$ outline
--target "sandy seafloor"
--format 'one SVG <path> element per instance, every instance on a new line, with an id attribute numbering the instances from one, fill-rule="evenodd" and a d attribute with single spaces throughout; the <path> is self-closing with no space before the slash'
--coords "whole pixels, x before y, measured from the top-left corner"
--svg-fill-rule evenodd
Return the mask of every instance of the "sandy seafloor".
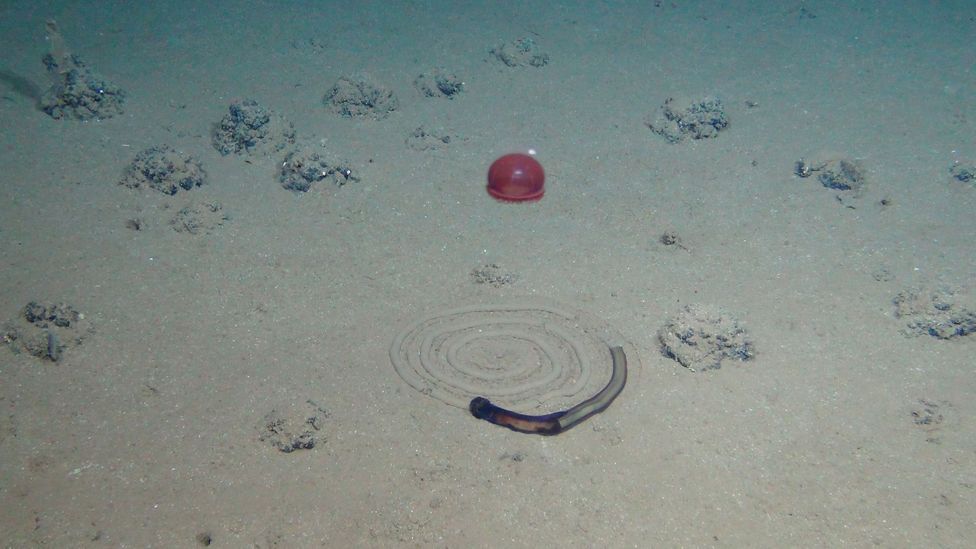
<path id="1" fill-rule="evenodd" d="M 0 318 L 13 319 L 32 300 L 70 303 L 94 324 L 93 334 L 54 363 L 0 347 L 0 543 L 14 547 L 349 547 L 353 546 L 572 547 L 970 547 L 976 537 L 976 337 L 908 337 L 891 300 L 906 288 L 946 283 L 971 293 L 976 279 L 976 187 L 949 177 L 952 163 L 976 161 L 976 6 L 970 2 L 674 2 L 653 3 L 383 2 L 3 2 L 0 6 L 0 126 Z M 555 438 L 524 435 L 491 425 L 410 388 L 390 366 L 390 341 L 411 322 L 446 307 L 525 298 L 552 300 L 600 318 L 623 335 L 635 351 L 627 388 L 607 411 Z M 253 98 L 294 122 L 297 132 L 352 160 L 361 181 L 296 195 L 276 182 L 277 156 L 221 156 L 210 144 L 210 130 L 234 98 Z M 45 18 L 56 17 L 69 47 L 128 94 L 124 115 L 92 122 L 54 120 L 40 111 L 17 77 L 44 86 Z M 755 342 L 756 358 L 697 373 L 662 355 L 656 333 L 668 318 L 690 302 L 722 307 L 739 318 Z M 117 184 L 136 152 L 162 143 L 194 155 L 208 171 L 206 186 L 172 196 Z M 667 97 L 708 95 L 722 99 L 731 124 L 714 139 L 669 144 L 642 123 Z M 500 204 L 484 193 L 486 167 L 501 153 L 532 147 L 547 170 L 546 196 L 533 204 Z M 400 108 L 384 120 L 342 119 L 323 106 L 323 95 L 338 77 L 364 72 L 395 91 Z M 326 408 L 316 448 L 285 454 L 258 439 L 265 414 L 308 400 Z M 863 197 L 841 203 L 833 190 L 793 174 L 795 161 L 821 150 L 860 161 L 867 183 Z M 173 211 L 194 200 L 218 201 L 231 219 L 208 234 L 177 233 L 167 223 Z M 492 45 L 529 36 L 552 57 L 546 67 L 507 68 L 488 58 Z M 438 65 L 462 76 L 466 89 L 454 100 L 423 98 L 411 84 L 416 74 Z M 439 151 L 411 151 L 404 138 L 419 125 L 448 129 L 456 138 Z M 518 280 L 498 288 L 472 281 L 471 270 L 495 263 Z M 938 407 L 937 422 L 919 424 L 921 401 Z M 683 247 L 661 245 L 663 231 L 677 232 Z"/>

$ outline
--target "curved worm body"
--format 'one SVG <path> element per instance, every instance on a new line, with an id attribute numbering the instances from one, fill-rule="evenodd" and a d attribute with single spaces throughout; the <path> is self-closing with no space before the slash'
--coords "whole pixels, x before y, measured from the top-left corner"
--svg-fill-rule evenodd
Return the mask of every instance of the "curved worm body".
<path id="1" fill-rule="evenodd" d="M 528 415 L 504 409 L 493 404 L 485 397 L 477 397 L 471 400 L 468 408 L 474 417 L 523 433 L 546 435 L 555 435 L 569 429 L 595 414 L 603 411 L 609 406 L 625 386 L 627 375 L 627 362 L 622 347 L 610 347 L 613 364 L 612 376 L 607 385 L 597 394 L 583 402 L 566 410 L 543 415 Z"/>

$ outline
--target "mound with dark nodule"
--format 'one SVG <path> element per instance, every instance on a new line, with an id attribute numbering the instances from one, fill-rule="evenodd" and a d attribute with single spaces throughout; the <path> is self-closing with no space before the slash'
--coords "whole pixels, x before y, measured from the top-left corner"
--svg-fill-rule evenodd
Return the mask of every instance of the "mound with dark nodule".
<path id="1" fill-rule="evenodd" d="M 354 175 L 349 162 L 338 158 L 323 147 L 307 143 L 302 143 L 287 152 L 280 166 L 278 177 L 282 187 L 288 190 L 299 192 L 307 192 L 321 182 L 330 183 L 336 187 L 340 187 L 351 181 L 355 181 L 359 179 Z"/>
<path id="2" fill-rule="evenodd" d="M 463 91 L 464 83 L 457 75 L 442 68 L 433 68 L 419 75 L 414 81 L 414 86 L 426 97 L 435 97 L 452 99 Z"/>
<path id="3" fill-rule="evenodd" d="M 541 51 L 533 38 L 529 37 L 523 37 L 515 40 L 494 46 L 489 51 L 490 58 L 508 67 L 527 67 L 529 66 L 539 68 L 548 64 L 550 59 L 549 54 Z"/>
<path id="4" fill-rule="evenodd" d="M 284 453 L 290 453 L 299 450 L 313 449 L 319 444 L 325 441 L 325 435 L 323 431 L 324 422 L 329 416 L 328 410 L 311 400 L 307 400 L 302 404 L 290 403 L 273 409 L 265 415 L 257 427 L 259 440 Z"/>
<path id="5" fill-rule="evenodd" d="M 56 119 L 92 120 L 105 119 L 122 114 L 126 94 L 120 87 L 106 80 L 90 68 L 79 56 L 68 51 L 56 21 L 48 20 L 46 26 L 51 51 L 42 58 L 52 85 L 40 96 L 39 105 L 41 110 Z"/>
<path id="6" fill-rule="evenodd" d="M 233 154 L 242 155 L 255 155 L 276 153 L 295 143 L 296 132 L 292 124 L 281 116 L 252 99 L 233 101 L 228 107 L 228 112 L 215 126 L 212 135 L 212 143 L 215 149 L 223 155 Z"/>
<path id="7" fill-rule="evenodd" d="M 399 103 L 395 95 L 390 89 L 375 83 L 369 78 L 364 76 L 350 77 L 340 77 L 326 94 L 323 100 L 325 105 L 333 112 L 344 117 L 359 117 L 377 120 L 385 118 L 398 108 Z"/>
<path id="8" fill-rule="evenodd" d="M 166 145 L 141 150 L 126 170 L 120 184 L 133 189 L 147 187 L 168 195 L 174 195 L 181 190 L 187 191 L 205 184 L 207 175 L 200 162 L 193 157 L 170 147 Z"/>
<path id="9" fill-rule="evenodd" d="M 209 234 L 225 223 L 230 217 L 224 212 L 220 203 L 213 201 L 208 202 L 199 202 L 190 204 L 178 210 L 175 216 L 169 220 L 169 224 L 176 232 L 194 235 L 199 234 Z"/>
<path id="10" fill-rule="evenodd" d="M 821 156 L 811 161 L 801 159 L 795 163 L 794 174 L 802 178 L 814 176 L 823 187 L 834 190 L 847 192 L 851 197 L 860 197 L 863 193 L 865 181 L 864 169 L 858 161 L 841 157 L 830 157 Z"/>
<path id="11" fill-rule="evenodd" d="M 720 132 L 725 130 L 729 125 L 729 120 L 722 107 L 722 102 L 718 99 L 706 97 L 698 100 L 693 100 L 669 98 L 653 113 L 645 118 L 645 125 L 655 133 L 662 136 L 670 143 L 678 143 L 687 139 L 699 140 L 717 137 Z"/>
<path id="12" fill-rule="evenodd" d="M 35 357 L 55 362 L 60 361 L 67 350 L 81 344 L 94 330 L 91 322 L 71 305 L 64 303 L 48 303 L 32 301 L 23 308 L 19 316 L 7 322 L 3 329 L 2 340 L 14 353 L 25 352 Z"/>
<path id="13" fill-rule="evenodd" d="M 937 339 L 947 340 L 970 335 L 976 333 L 976 300 L 971 294 L 947 285 L 939 285 L 935 287 L 916 287 L 903 290 L 891 301 L 895 307 L 895 317 L 905 321 L 904 334 L 910 336 L 928 335 Z"/>
<path id="14" fill-rule="evenodd" d="M 719 369 L 725 359 L 733 359 L 742 361 L 751 360 L 755 355 L 754 345 L 747 333 L 736 318 L 721 308 L 699 304 L 692 304 L 685 307 L 670 319 L 657 333 L 663 354 L 693 371 Z"/>
<path id="15" fill-rule="evenodd" d="M 952 178 L 959 182 L 971 184 L 976 186 L 976 164 L 965 164 L 956 162 L 952 165 L 949 171 Z"/>

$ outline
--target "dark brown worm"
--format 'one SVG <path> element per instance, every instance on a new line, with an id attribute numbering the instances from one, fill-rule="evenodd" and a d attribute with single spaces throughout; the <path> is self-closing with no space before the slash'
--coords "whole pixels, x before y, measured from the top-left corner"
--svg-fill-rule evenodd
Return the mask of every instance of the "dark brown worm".
<path id="1" fill-rule="evenodd" d="M 566 410 L 543 415 L 528 415 L 504 409 L 493 404 L 485 397 L 477 397 L 471 400 L 468 408 L 474 417 L 523 433 L 546 435 L 555 435 L 569 429 L 593 415 L 606 409 L 624 388 L 627 376 L 627 359 L 621 347 L 611 347 L 610 351 L 613 363 L 612 377 L 603 389 L 591 398 Z"/>

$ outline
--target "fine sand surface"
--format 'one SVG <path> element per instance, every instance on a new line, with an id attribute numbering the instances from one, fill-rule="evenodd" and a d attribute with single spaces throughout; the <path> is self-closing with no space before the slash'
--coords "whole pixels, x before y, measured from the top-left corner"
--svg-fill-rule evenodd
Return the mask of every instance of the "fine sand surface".
<path id="1" fill-rule="evenodd" d="M 912 334 L 895 298 L 926 288 L 953 287 L 962 315 L 976 308 L 976 185 L 950 176 L 954 163 L 976 163 L 976 10 L 971 2 L 601 2 L 190 2 L 30 2 L 0 2 L 0 322 L 21 322 L 28 302 L 69 304 L 94 328 L 80 344 L 38 359 L 9 341 L 0 348 L 0 541 L 6 547 L 350 547 L 355 546 L 562 547 L 968 547 L 976 537 L 976 334 L 945 338 Z M 552 303 L 597 319 L 626 344 L 631 370 L 626 387 L 609 409 L 557 437 L 510 432 L 412 388 L 390 364 L 393 340 L 417 321 L 453 308 L 508 303 Z M 276 179 L 282 155 L 221 156 L 211 144 L 212 126 L 241 98 L 252 98 L 294 123 L 297 134 L 349 160 L 357 181 L 290 193 Z M 51 85 L 40 58 L 49 50 L 44 20 L 56 19 L 68 48 L 127 93 L 123 115 L 92 121 L 56 120 L 36 108 L 37 91 Z M 727 310 L 748 331 L 756 356 L 695 373 L 663 354 L 657 332 L 690 303 Z M 138 151 L 163 144 L 196 157 L 209 175 L 204 186 L 172 195 L 117 184 Z M 719 98 L 730 123 L 716 138 L 669 143 L 644 123 L 669 97 Z M 486 167 L 501 154 L 530 148 L 547 170 L 546 195 L 539 203 L 499 203 L 484 192 Z M 340 117 L 322 103 L 338 77 L 365 74 L 395 92 L 400 106 L 382 120 Z M 795 174 L 797 160 L 823 155 L 851 159 L 863 169 L 864 191 L 845 194 Z M 168 222 L 186 205 L 215 202 L 229 218 L 209 231 L 176 232 Z M 546 66 L 507 67 L 488 54 L 492 46 L 527 38 L 550 57 Z M 431 67 L 444 67 L 465 81 L 455 99 L 423 97 L 412 81 Z M 266 440 L 275 417 L 310 428 L 316 446 L 284 454 Z M 452 136 L 442 148 L 417 151 L 405 140 L 420 125 Z M 531 340 L 482 354 L 515 364 L 531 363 Z M 494 264 L 498 284 L 480 283 L 472 273 Z"/>

